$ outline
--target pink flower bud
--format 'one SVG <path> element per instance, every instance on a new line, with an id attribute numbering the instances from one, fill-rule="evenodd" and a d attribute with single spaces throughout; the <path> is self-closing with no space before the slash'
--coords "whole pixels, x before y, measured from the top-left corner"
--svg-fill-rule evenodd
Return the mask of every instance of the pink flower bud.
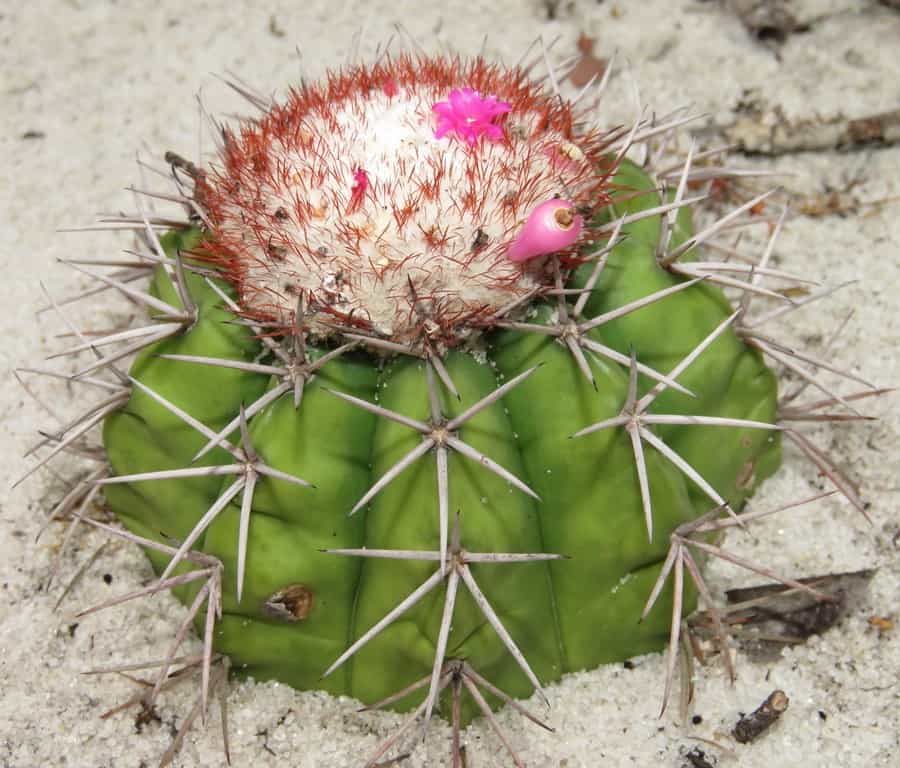
<path id="1" fill-rule="evenodd" d="M 508 249 L 507 256 L 510 261 L 518 263 L 543 255 L 562 250 L 574 244 L 581 232 L 583 224 L 582 216 L 576 214 L 572 203 L 561 199 L 552 199 L 540 204 L 532 211 L 522 229 Z"/>

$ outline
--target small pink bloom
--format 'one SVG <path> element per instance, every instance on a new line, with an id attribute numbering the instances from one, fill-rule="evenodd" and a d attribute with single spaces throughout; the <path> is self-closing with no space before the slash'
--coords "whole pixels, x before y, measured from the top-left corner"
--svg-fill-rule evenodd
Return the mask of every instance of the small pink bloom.
<path id="1" fill-rule="evenodd" d="M 451 89 L 448 100 L 434 104 L 432 110 L 439 116 L 434 136 L 439 139 L 443 137 L 449 132 L 455 132 L 457 138 L 464 140 L 472 147 L 484 135 L 491 141 L 501 141 L 504 135 L 502 127 L 494 123 L 495 119 L 511 110 L 511 105 L 492 96 L 485 97 L 473 88 Z"/>
<path id="2" fill-rule="evenodd" d="M 347 213 L 351 213 L 357 210 L 362 204 L 369 186 L 369 181 L 367 172 L 361 168 L 356 168 L 353 173 L 354 179 L 351 189 L 351 195 L 348 207 Z"/>
<path id="3" fill-rule="evenodd" d="M 387 78 L 382 87 L 384 94 L 391 98 L 395 97 L 398 94 L 399 90 L 396 80 L 392 78 Z"/>
<path id="4" fill-rule="evenodd" d="M 521 263 L 533 258 L 562 250 L 574 244 L 582 231 L 583 223 L 582 217 L 576 214 L 572 203 L 561 199 L 552 199 L 540 204 L 532 211 L 521 230 L 508 249 L 507 257 L 511 262 Z"/>

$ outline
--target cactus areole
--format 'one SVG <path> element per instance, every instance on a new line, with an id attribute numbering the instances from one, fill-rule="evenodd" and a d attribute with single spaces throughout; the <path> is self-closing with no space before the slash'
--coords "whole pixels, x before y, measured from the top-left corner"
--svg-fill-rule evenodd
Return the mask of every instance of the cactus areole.
<path id="1" fill-rule="evenodd" d="M 169 577 L 198 569 L 197 552 L 222 562 L 221 615 L 211 630 L 214 647 L 241 674 L 378 702 L 421 680 L 419 687 L 390 704 L 400 709 L 445 707 L 440 694 L 461 668 L 494 687 L 481 688 L 490 706 L 523 696 L 564 674 L 662 648 L 671 633 L 672 587 L 666 586 L 643 621 L 639 621 L 669 550 L 671 532 L 719 505 L 733 512 L 779 463 L 775 376 L 733 328 L 734 311 L 719 287 L 671 268 L 695 259 L 687 200 L 623 157 L 629 130 L 592 128 L 579 110 L 519 71 L 472 60 L 398 57 L 373 67 L 355 68 L 303 88 L 223 136 L 218 159 L 208 166 L 176 169 L 192 185 L 193 225 L 162 234 L 150 294 L 181 325 L 141 351 L 131 366 L 131 399 L 105 419 L 104 440 L 113 474 L 104 487 L 108 502 L 128 530 L 178 551 L 149 550 L 155 568 Z M 202 580 L 187 580 L 175 591 L 188 605 L 203 598 Z M 463 721 L 478 710 L 464 699 Z"/>

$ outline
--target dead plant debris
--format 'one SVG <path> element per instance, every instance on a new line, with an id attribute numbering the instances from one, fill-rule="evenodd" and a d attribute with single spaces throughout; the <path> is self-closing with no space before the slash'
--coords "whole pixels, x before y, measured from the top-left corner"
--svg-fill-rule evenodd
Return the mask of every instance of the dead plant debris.
<path id="1" fill-rule="evenodd" d="M 789 699 L 783 690 L 775 690 L 766 698 L 758 708 L 748 715 L 742 715 L 732 731 L 732 734 L 737 741 L 742 744 L 751 742 L 756 739 L 772 726 L 781 716 L 788 707 Z"/>
<path id="2" fill-rule="evenodd" d="M 585 86 L 593 80 L 602 77 L 608 64 L 608 60 L 594 55 L 594 40 L 582 33 L 577 42 L 577 47 L 582 57 L 568 75 L 568 79 L 573 85 L 580 88 Z"/>
<path id="3" fill-rule="evenodd" d="M 795 33 L 809 31 L 809 25 L 799 20 L 791 7 L 792 3 L 788 0 L 728 0 L 729 9 L 736 14 L 750 34 L 763 43 L 780 45 Z"/>
<path id="4" fill-rule="evenodd" d="M 707 754 L 699 747 L 695 746 L 683 755 L 684 761 L 681 768 L 715 768 L 717 764 L 716 758 Z"/>
<path id="5" fill-rule="evenodd" d="M 779 657 L 783 646 L 801 644 L 811 636 L 821 634 L 834 626 L 846 613 L 849 607 L 858 604 L 863 598 L 875 570 L 869 569 L 854 572 L 816 576 L 796 581 L 831 596 L 831 601 L 819 601 L 807 592 L 777 584 L 769 584 L 729 590 L 725 593 L 728 606 L 722 611 L 722 620 L 728 631 L 742 649 L 753 661 L 770 661 Z M 688 622 L 693 633 L 704 639 L 711 638 L 713 631 L 712 621 L 705 610 L 693 615 Z"/>
<path id="6" fill-rule="evenodd" d="M 824 117 L 815 116 L 796 119 L 789 118 L 780 105 L 767 103 L 762 96 L 751 92 L 737 107 L 738 116 L 734 124 L 724 130 L 728 141 L 747 153 L 773 156 L 798 152 L 830 150 L 851 150 L 873 146 L 885 146 L 900 143 L 900 109 L 851 118 L 841 114 Z"/>

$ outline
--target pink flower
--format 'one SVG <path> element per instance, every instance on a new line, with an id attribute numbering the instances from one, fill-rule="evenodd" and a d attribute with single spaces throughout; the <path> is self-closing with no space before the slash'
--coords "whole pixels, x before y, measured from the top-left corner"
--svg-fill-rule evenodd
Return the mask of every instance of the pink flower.
<path id="1" fill-rule="evenodd" d="M 493 141 L 503 140 L 503 128 L 493 122 L 495 118 L 510 111 L 511 105 L 492 96 L 483 97 L 479 92 L 471 88 L 451 89 L 448 100 L 434 104 L 432 109 L 438 115 L 438 121 L 434 136 L 439 139 L 451 131 L 455 132 L 457 137 L 467 142 L 470 146 L 474 146 L 482 135 Z"/>

